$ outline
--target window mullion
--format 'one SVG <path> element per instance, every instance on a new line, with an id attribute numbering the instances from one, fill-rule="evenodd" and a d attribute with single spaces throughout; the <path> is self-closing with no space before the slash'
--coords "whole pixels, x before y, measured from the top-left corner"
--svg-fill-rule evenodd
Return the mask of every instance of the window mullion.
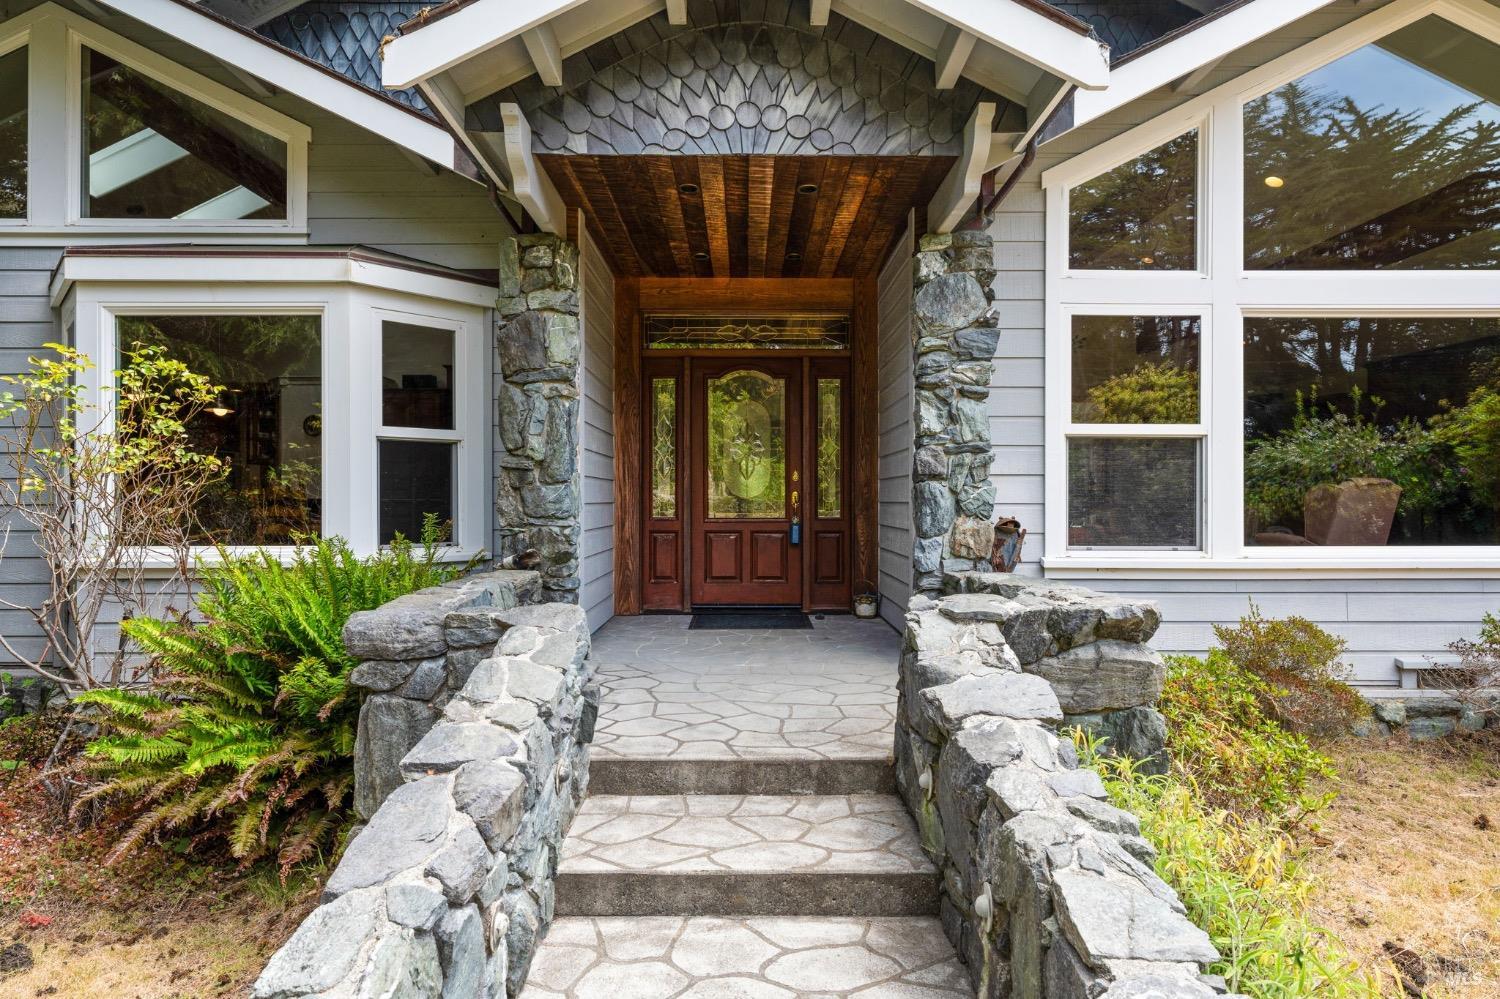
<path id="1" fill-rule="evenodd" d="M 1241 116 L 1238 101 L 1231 97 L 1216 103 L 1210 116 L 1205 207 L 1213 304 L 1205 360 L 1205 419 L 1208 431 L 1205 447 L 1205 550 L 1210 558 L 1229 558 L 1241 554 L 1243 529 L 1243 380 L 1242 317 L 1236 295 L 1242 267 L 1243 240 Z"/>
<path id="2" fill-rule="evenodd" d="M 28 45 L 28 140 L 29 144 L 28 187 L 29 224 L 38 227 L 61 227 L 66 221 L 68 198 L 68 178 L 73 169 L 69 156 L 76 140 L 74 120 L 76 68 L 69 56 L 69 38 L 66 24 L 58 18 L 48 17 L 37 22 L 31 29 Z"/>

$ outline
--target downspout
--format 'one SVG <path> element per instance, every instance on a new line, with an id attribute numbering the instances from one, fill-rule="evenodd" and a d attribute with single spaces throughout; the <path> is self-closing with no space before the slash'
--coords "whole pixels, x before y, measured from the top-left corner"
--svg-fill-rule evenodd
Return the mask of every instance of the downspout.
<path id="1" fill-rule="evenodd" d="M 982 195 L 976 200 L 977 216 L 973 223 L 983 228 L 984 222 L 1010 193 L 1022 175 L 1034 162 L 1041 137 L 1051 125 L 1067 103 L 1066 96 L 1058 101 L 1045 120 L 1032 129 L 1020 162 L 1008 176 L 1000 188 L 985 202 Z M 994 173 L 998 171 L 998 167 L 986 175 L 986 180 L 992 182 Z M 1070 92 L 1077 87 L 1069 87 Z"/>

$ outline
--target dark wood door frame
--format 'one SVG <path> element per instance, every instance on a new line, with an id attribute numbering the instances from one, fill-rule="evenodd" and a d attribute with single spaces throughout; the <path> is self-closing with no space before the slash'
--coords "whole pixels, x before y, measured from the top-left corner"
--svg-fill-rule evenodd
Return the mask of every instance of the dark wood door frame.
<path id="1" fill-rule="evenodd" d="M 877 377 L 878 293 L 874 279 L 726 279 L 616 278 L 614 373 L 615 485 L 614 561 L 615 611 L 623 616 L 643 613 L 643 579 L 648 568 L 646 525 L 648 440 L 643 386 L 648 360 L 642 357 L 641 314 L 660 311 L 785 312 L 847 310 L 851 316 L 852 343 L 846 414 L 849 459 L 847 515 L 850 519 L 850 580 L 856 593 L 874 589 L 878 579 L 877 523 L 878 453 Z M 804 590 L 804 607 L 815 606 L 810 582 Z M 683 576 L 681 609 L 688 609 L 687 576 Z M 685 477 L 679 461 L 679 477 Z"/>

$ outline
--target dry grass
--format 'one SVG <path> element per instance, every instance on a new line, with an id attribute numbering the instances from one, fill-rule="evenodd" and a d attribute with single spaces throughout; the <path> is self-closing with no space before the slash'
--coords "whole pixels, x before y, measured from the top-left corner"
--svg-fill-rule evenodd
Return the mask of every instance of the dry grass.
<path id="1" fill-rule="evenodd" d="M 1500 733 L 1490 732 L 1479 737 L 1431 743 L 1411 743 L 1403 739 L 1379 740 L 1348 739 L 1327 747 L 1340 773 L 1339 797 L 1319 818 L 1319 831 L 1328 846 L 1313 852 L 1308 864 L 1319 888 L 1312 901 L 1312 918 L 1337 934 L 1359 961 L 1372 970 L 1390 974 L 1386 943 L 1405 949 L 1420 957 L 1429 999 L 1500 999 Z M 1400 996 L 1403 990 L 1393 982 L 1388 994 Z"/>
<path id="2" fill-rule="evenodd" d="M 35 767 L 24 763 L 18 769 L 0 771 L 0 969 L 7 967 L 6 958 L 24 950 L 32 966 L 0 973 L 0 999 L 52 996 L 74 999 L 220 999 L 243 996 L 265 962 L 315 904 L 322 877 L 306 874 L 283 887 L 269 870 L 237 871 L 232 864 L 190 863 L 169 848 L 154 848 L 109 869 L 101 862 L 110 845 L 111 822 L 78 830 L 56 813 L 35 781 Z M 52 742 L 45 732 L 23 734 L 12 728 L 0 730 L 0 759 L 28 759 Z"/>

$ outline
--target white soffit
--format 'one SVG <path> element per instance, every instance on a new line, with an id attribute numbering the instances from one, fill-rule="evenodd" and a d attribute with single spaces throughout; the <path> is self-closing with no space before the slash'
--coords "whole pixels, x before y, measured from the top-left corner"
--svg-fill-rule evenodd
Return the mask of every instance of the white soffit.
<path id="1" fill-rule="evenodd" d="M 197 10 L 192 4 L 170 0 L 108 0 L 109 6 L 142 23 L 309 102 L 374 133 L 426 159 L 451 169 L 455 162 L 455 140 L 441 126 L 368 91 L 357 84 L 295 58 L 253 33 L 230 26 Z"/>
<path id="2" fill-rule="evenodd" d="M 1330 4 L 1334 0 L 1252 0 L 1234 10 L 1194 25 L 1184 33 L 1114 67 L 1110 74 L 1108 89 L 1100 91 L 1080 91 L 1074 95 L 1073 122 L 1075 128 L 1121 107 L 1202 67 L 1216 62 L 1238 49 Z"/>
<path id="3" fill-rule="evenodd" d="M 471 101 L 531 75 L 536 69 L 521 38 L 524 32 L 550 22 L 564 58 L 665 8 L 665 0 L 474 0 L 385 44 L 382 84 L 401 89 L 446 71 Z M 1098 42 L 1018 0 L 833 0 L 832 9 L 931 59 L 936 54 L 945 30 L 952 24 L 979 38 L 964 75 L 1009 96 L 1028 93 L 1042 73 L 1049 73 L 1083 88 L 1104 87 L 1109 77 L 1107 49 Z"/>

